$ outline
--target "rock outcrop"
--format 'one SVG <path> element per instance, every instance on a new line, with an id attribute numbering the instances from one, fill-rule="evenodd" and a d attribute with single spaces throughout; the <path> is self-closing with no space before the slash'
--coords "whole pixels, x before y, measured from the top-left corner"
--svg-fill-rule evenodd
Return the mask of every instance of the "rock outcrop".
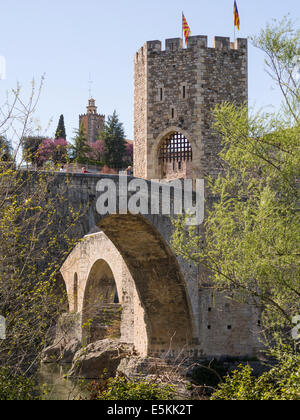
<path id="1" fill-rule="evenodd" d="M 81 347 L 80 341 L 76 339 L 73 339 L 66 343 L 61 342 L 57 342 L 52 345 L 44 350 L 42 356 L 42 363 L 47 364 L 54 363 L 71 364 L 73 360 L 75 355 Z"/>
<path id="2" fill-rule="evenodd" d="M 69 377 L 78 377 L 88 379 L 97 379 L 103 376 L 106 377 L 113 377 L 116 375 L 119 366 L 122 359 L 130 356 L 133 352 L 132 346 L 120 343 L 118 340 L 112 340 L 107 339 L 95 342 L 80 350 L 76 354 L 73 360 L 72 368 L 68 374 Z"/>

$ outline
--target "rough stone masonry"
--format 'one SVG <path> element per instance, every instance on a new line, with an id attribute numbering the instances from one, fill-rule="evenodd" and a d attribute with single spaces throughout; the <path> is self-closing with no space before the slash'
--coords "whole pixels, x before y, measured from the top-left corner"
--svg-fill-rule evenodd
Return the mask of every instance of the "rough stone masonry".
<path id="1" fill-rule="evenodd" d="M 225 101 L 238 104 L 248 103 L 248 62 L 247 39 L 238 39 L 232 44 L 229 38 L 214 37 L 212 49 L 208 47 L 208 40 L 206 36 L 193 36 L 188 39 L 187 49 L 182 48 L 182 38 L 166 39 L 165 51 L 162 50 L 161 41 L 149 41 L 136 53 L 134 63 L 134 172 L 135 176 L 150 179 L 159 179 L 163 178 L 158 158 L 160 149 L 166 138 L 174 132 L 181 132 L 191 145 L 193 153 L 191 178 L 203 178 L 209 175 L 217 175 L 221 169 L 218 160 L 218 153 L 220 149 L 220 140 L 213 130 L 212 110 L 216 105 Z M 178 171 L 178 167 L 173 167 L 173 171 Z"/>

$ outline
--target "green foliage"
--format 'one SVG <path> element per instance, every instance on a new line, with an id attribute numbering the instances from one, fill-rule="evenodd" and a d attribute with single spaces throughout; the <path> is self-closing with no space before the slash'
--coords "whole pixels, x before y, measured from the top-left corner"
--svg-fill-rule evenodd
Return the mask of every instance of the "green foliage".
<path id="1" fill-rule="evenodd" d="M 126 147 L 125 134 L 123 126 L 119 119 L 115 110 L 113 115 L 108 117 L 108 121 L 105 123 L 105 127 L 102 133 L 100 133 L 100 138 L 105 141 L 105 163 L 109 168 L 122 169 L 124 166 L 124 159 L 126 155 Z"/>
<path id="2" fill-rule="evenodd" d="M 77 162 L 83 164 L 87 162 L 89 158 L 88 156 L 92 151 L 92 150 L 88 142 L 88 140 L 85 132 L 84 123 L 82 122 L 80 126 L 79 130 L 76 131 L 76 136 L 74 139 L 74 144 L 71 146 L 70 151 L 70 157 L 72 161 Z"/>
<path id="3" fill-rule="evenodd" d="M 38 151 L 43 142 L 43 141 L 47 139 L 45 137 L 37 136 L 32 136 L 28 137 L 24 137 L 22 140 L 23 158 L 26 162 L 33 164 L 38 164 L 39 160 Z"/>
<path id="4" fill-rule="evenodd" d="M 50 344 L 52 337 L 51 332 L 60 314 L 66 310 L 67 299 L 64 286 L 59 280 L 58 274 L 61 265 L 75 244 L 71 234 L 79 215 L 65 201 L 63 187 L 58 194 L 53 187 L 55 175 L 43 173 L 20 172 L 9 169 L 0 173 L 0 314 L 6 318 L 6 340 L 0 341 L 0 366 L 8 366 L 16 372 L 31 372 L 37 365 L 41 351 Z"/>
<path id="5" fill-rule="evenodd" d="M 203 385 L 209 387 L 216 387 L 220 382 L 227 372 L 223 364 L 215 360 L 211 361 L 213 362 L 208 363 L 204 363 L 193 370 L 191 379 L 194 384 L 199 385 Z"/>
<path id="6" fill-rule="evenodd" d="M 61 138 L 66 140 L 66 133 L 64 120 L 64 116 L 62 115 L 61 114 L 59 121 L 55 136 L 55 139 L 57 139 Z"/>
<path id="7" fill-rule="evenodd" d="M 243 302 L 252 303 L 264 308 L 263 326 L 278 339 L 291 339 L 292 318 L 300 313 L 300 272 L 299 259 L 300 237 L 299 187 L 300 171 L 300 124 L 295 116 L 299 105 L 297 90 L 290 89 L 287 101 L 293 96 L 293 105 L 275 115 L 259 113 L 250 115 L 247 107 L 236 108 L 235 105 L 227 103 L 217 106 L 214 112 L 216 130 L 222 139 L 223 149 L 220 154 L 223 170 L 216 179 L 209 178 L 209 194 L 215 198 L 215 203 L 207 202 L 206 208 L 208 213 L 205 224 L 205 235 L 199 235 L 194 228 L 186 230 L 184 220 L 180 219 L 175 222 L 176 232 L 173 238 L 173 246 L 176 252 L 188 260 L 207 267 L 217 290 L 224 291 L 230 297 Z M 260 35 L 259 41 L 269 53 L 268 58 L 276 53 L 274 43 L 277 45 L 275 29 L 270 29 Z M 290 38 L 286 30 L 284 37 L 285 48 L 294 49 L 296 40 Z M 284 51 L 280 65 L 288 69 L 289 61 Z M 297 46 L 300 37 L 297 32 Z M 273 71 L 276 75 L 276 64 Z M 279 78 L 278 83 L 284 83 Z"/>
<path id="8" fill-rule="evenodd" d="M 0 161 L 5 162 L 11 161 L 13 160 L 12 151 L 12 147 L 10 143 L 5 136 L 0 136 Z"/>
<path id="9" fill-rule="evenodd" d="M 57 186 L 57 174 L 19 170 L 17 161 L 14 165 L 0 165 L 0 315 L 6 319 L 6 339 L 0 341 L 0 399 L 33 399 L 37 396 L 34 390 L 34 375 L 38 367 L 42 350 L 53 342 L 53 328 L 62 312 L 67 311 L 67 300 L 65 286 L 59 275 L 59 268 L 76 243 L 74 231 L 81 210 L 75 211 L 66 199 L 65 192 L 69 181 L 66 177 L 64 186 Z M 34 115 L 43 82 L 43 77 L 40 88 L 36 90 L 34 82 L 29 100 L 21 99 L 20 88 L 12 91 L 12 100 L 8 99 L 4 107 L 0 107 L 3 119 L 0 123 L 2 133 L 14 133 L 19 142 L 13 152 L 17 154 L 23 145 L 23 156 L 28 162 L 36 163 L 38 149 L 44 138 L 25 136 L 35 131 L 30 125 L 35 120 Z"/>
<path id="10" fill-rule="evenodd" d="M 300 29 L 295 29 L 293 21 L 286 17 L 279 21 L 273 20 L 272 24 L 268 24 L 261 32 L 258 36 L 251 37 L 254 45 L 262 50 L 266 56 L 265 60 L 267 72 L 280 88 L 284 100 L 283 107 L 291 122 L 295 121 L 300 122 L 300 108 L 299 108 L 300 94 Z"/>
<path id="11" fill-rule="evenodd" d="M 27 378 L 23 375 L 11 375 L 11 369 L 7 368 L 0 368 L 0 401 L 8 401 L 39 400 L 40 398 L 37 392 L 35 380 L 32 378 Z"/>
<path id="12" fill-rule="evenodd" d="M 218 389 L 212 397 L 212 400 L 300 400 L 300 357 L 298 353 L 294 354 L 289 351 L 280 349 L 277 353 L 280 358 L 278 364 L 269 371 L 257 378 L 253 374 L 253 370 L 249 365 L 245 366 L 240 366 L 238 370 L 234 371 L 231 376 L 227 377 L 224 383 L 220 384 Z"/>
<path id="13" fill-rule="evenodd" d="M 107 381 L 95 382 L 90 386 L 91 400 L 130 400 L 134 401 L 139 400 L 172 400 L 175 396 L 175 391 L 172 386 L 159 384 L 149 381 L 139 381 L 129 380 L 125 377 L 109 378 Z"/>

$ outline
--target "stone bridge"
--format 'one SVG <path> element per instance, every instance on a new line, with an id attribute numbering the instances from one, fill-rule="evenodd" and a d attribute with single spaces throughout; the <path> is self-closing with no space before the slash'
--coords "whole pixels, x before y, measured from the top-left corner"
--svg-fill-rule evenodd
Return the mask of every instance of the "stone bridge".
<path id="1" fill-rule="evenodd" d="M 157 214 L 123 214 L 122 208 L 118 206 L 119 213 L 102 215 L 97 211 L 100 193 L 97 189 L 98 181 L 113 182 L 116 187 L 117 201 L 125 198 L 119 191 L 119 177 L 87 174 L 58 174 L 53 183 L 52 192 L 62 194 L 66 197 L 68 204 L 77 210 L 84 210 L 74 234 L 78 241 L 84 238 L 73 251 L 62 267 L 61 272 L 66 285 L 71 313 L 79 313 L 82 325 L 91 317 L 91 306 L 96 319 L 99 319 L 99 307 L 114 312 L 114 308 L 120 308 L 120 327 L 121 341 L 132 344 L 142 356 L 162 357 L 168 354 L 173 356 L 184 354 L 194 358 L 217 356 L 252 356 L 257 354 L 258 346 L 257 338 L 259 319 L 259 313 L 253 306 L 239 305 L 213 292 L 207 285 L 207 276 L 204 270 L 189 264 L 171 251 L 170 242 L 173 231 L 172 216 Z M 99 339 L 103 331 L 95 325 L 90 339 Z M 171 194 L 172 207 L 175 199 Z M 85 338 L 83 330 L 80 338 Z M 128 177 L 129 181 L 137 181 Z"/>

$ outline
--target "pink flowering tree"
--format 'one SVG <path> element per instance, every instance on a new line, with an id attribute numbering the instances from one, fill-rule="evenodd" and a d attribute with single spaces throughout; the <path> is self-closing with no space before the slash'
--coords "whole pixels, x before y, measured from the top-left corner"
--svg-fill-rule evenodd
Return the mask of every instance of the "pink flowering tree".
<path id="1" fill-rule="evenodd" d="M 99 140 L 94 143 L 90 143 L 89 145 L 91 149 L 91 151 L 88 155 L 89 160 L 93 163 L 98 164 L 102 164 L 102 163 L 104 159 L 105 148 L 105 144 L 104 140 Z"/>
<path id="2" fill-rule="evenodd" d="M 38 163 L 41 167 L 46 161 L 51 161 L 56 164 L 61 163 L 65 163 L 67 159 L 68 144 L 66 140 L 61 138 L 55 140 L 48 138 L 43 141 L 38 150 Z"/>
<path id="3" fill-rule="evenodd" d="M 53 145 L 54 147 L 52 159 L 54 163 L 58 164 L 59 163 L 65 163 L 67 160 L 68 142 L 63 138 L 58 138 L 53 141 Z"/>
<path id="4" fill-rule="evenodd" d="M 41 166 L 52 158 L 54 150 L 54 144 L 52 139 L 48 138 L 44 139 L 38 149 L 37 154 L 37 163 L 40 167 Z"/>

